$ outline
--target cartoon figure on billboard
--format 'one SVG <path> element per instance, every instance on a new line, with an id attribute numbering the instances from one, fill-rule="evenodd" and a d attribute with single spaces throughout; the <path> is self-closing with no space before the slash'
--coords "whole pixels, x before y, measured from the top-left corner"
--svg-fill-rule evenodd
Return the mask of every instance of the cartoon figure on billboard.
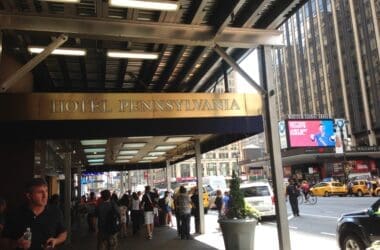
<path id="1" fill-rule="evenodd" d="M 333 132 L 332 129 L 326 129 L 326 124 L 324 124 L 324 121 L 321 121 L 319 127 L 319 133 L 311 134 L 310 135 L 310 139 L 315 142 L 317 146 L 335 146 L 335 137 Z"/>

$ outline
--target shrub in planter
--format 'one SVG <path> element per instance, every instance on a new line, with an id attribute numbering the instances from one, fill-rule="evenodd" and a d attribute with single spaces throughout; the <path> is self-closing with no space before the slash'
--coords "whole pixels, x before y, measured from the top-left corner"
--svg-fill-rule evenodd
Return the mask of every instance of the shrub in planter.
<path id="1" fill-rule="evenodd" d="M 220 225 L 222 230 L 226 250 L 248 250 L 246 249 L 254 250 L 254 234 L 257 221 L 260 219 L 260 214 L 258 210 L 253 207 L 249 204 L 245 202 L 243 193 L 240 189 L 240 180 L 234 171 L 230 185 L 230 196 L 228 204 L 225 213 L 219 220 Z"/>

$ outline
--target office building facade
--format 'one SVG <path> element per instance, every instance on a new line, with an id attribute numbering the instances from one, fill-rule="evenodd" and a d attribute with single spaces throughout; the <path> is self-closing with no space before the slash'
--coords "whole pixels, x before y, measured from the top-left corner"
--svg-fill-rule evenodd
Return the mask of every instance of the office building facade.
<path id="1" fill-rule="evenodd" d="M 365 146 L 372 146 L 379 145 L 380 139 L 380 66 L 379 62 L 380 54 L 380 42 L 378 18 L 380 11 L 380 2 L 372 0 L 355 1 L 349 0 L 310 0 L 280 27 L 283 33 L 285 47 L 273 51 L 275 80 L 278 96 L 278 114 L 281 119 L 294 115 L 308 116 L 310 114 L 333 118 L 344 118 L 348 123 L 348 133 L 351 138 L 352 145 Z"/>
<path id="2" fill-rule="evenodd" d="M 273 67 L 277 98 L 278 115 L 279 119 L 326 118 L 341 118 L 346 121 L 348 138 L 344 139 L 345 149 L 345 154 L 336 156 L 334 149 L 287 149 L 283 154 L 283 158 L 296 155 L 304 159 L 295 163 L 291 161 L 285 161 L 283 174 L 287 177 L 321 179 L 325 177 L 338 176 L 343 181 L 352 172 L 370 172 L 374 175 L 378 175 L 380 131 L 380 35 L 378 19 L 380 12 L 380 1 L 370 0 L 357 1 L 349 0 L 310 0 L 278 28 L 283 32 L 284 47 L 273 50 Z"/>

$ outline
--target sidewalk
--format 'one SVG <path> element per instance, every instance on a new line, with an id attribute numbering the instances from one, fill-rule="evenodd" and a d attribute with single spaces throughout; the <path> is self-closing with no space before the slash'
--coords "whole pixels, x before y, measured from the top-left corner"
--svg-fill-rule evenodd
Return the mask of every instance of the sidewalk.
<path id="1" fill-rule="evenodd" d="M 197 239 L 200 237 L 205 238 L 206 235 L 194 235 L 193 233 L 194 240 L 180 240 L 177 234 L 176 227 L 169 227 L 161 226 L 154 229 L 153 239 L 151 240 L 146 239 L 145 231 L 145 227 L 143 227 L 138 235 L 133 236 L 129 233 L 126 239 L 119 239 L 119 244 L 118 249 L 128 250 L 143 249 L 168 249 L 166 250 L 177 249 L 191 250 L 198 249 L 224 249 L 223 240 L 220 235 L 218 241 L 222 242 L 221 248 L 216 248 Z M 87 227 L 82 225 L 82 230 L 78 231 L 73 231 L 71 243 L 58 248 L 64 250 L 73 250 L 96 249 L 96 235 L 87 232 Z"/>
<path id="2" fill-rule="evenodd" d="M 212 214 L 205 215 L 205 234 L 201 235 L 194 234 L 194 227 L 193 216 L 191 222 L 191 233 L 195 240 L 180 240 L 177 234 L 176 227 L 155 227 L 152 241 L 145 238 L 145 226 L 142 227 L 139 235 L 132 236 L 130 231 L 126 239 L 120 239 L 118 249 L 127 250 L 144 249 L 151 250 L 155 249 L 174 250 L 180 249 L 188 250 L 203 249 L 207 250 L 214 249 L 225 250 L 222 233 L 219 229 L 219 225 L 217 221 L 217 216 Z M 319 235 L 304 233 L 298 230 L 290 228 L 291 250 L 317 250 L 324 249 L 333 250 L 338 249 L 334 238 L 327 238 Z M 259 223 L 256 227 L 255 236 L 255 250 L 279 250 L 279 245 L 278 241 L 277 228 L 274 222 Z M 82 225 L 80 230 L 73 230 L 71 244 L 60 247 L 61 250 L 73 250 L 96 249 L 96 235 L 87 232 L 87 226 Z"/>

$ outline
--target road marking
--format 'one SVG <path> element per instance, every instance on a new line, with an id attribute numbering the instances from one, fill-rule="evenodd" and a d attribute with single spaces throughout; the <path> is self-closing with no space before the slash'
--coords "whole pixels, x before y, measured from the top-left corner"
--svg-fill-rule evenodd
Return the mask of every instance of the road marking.
<path id="1" fill-rule="evenodd" d="M 320 232 L 322 233 L 320 234 L 327 235 L 335 237 L 336 235 L 336 234 L 324 232 Z"/>
<path id="2" fill-rule="evenodd" d="M 290 220 L 294 218 L 293 214 L 292 216 L 291 214 L 289 217 L 288 215 L 288 220 Z"/>
<path id="3" fill-rule="evenodd" d="M 294 229 L 297 230 L 298 228 L 299 227 L 289 226 L 290 229 Z"/>
<path id="4" fill-rule="evenodd" d="M 337 219 L 340 217 L 329 216 L 319 215 L 311 214 L 303 213 L 300 215 L 304 215 L 312 217 L 322 218 Z"/>

